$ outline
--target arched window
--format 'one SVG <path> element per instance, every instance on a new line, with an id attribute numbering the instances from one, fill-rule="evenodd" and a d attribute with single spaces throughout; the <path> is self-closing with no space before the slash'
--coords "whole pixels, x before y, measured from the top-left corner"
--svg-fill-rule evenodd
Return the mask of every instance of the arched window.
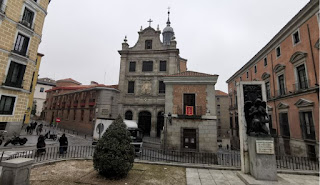
<path id="1" fill-rule="evenodd" d="M 130 111 L 126 111 L 125 115 L 125 119 L 128 120 L 132 120 L 133 116 L 132 111 L 128 110 Z"/>

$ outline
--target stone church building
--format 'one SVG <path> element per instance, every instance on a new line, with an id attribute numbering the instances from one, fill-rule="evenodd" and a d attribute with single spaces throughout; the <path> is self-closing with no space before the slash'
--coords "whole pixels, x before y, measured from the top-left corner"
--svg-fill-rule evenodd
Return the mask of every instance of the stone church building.
<path id="1" fill-rule="evenodd" d="M 168 17 L 167 25 L 162 32 L 162 43 L 160 39 L 161 32 L 158 27 L 156 30 L 150 26 L 138 32 L 139 36 L 138 40 L 133 47 L 129 47 L 126 37 L 122 46 L 122 50 L 118 51 L 121 56 L 120 64 L 119 85 L 120 96 L 119 105 L 120 114 L 127 120 L 138 120 L 138 127 L 143 130 L 144 136 L 157 137 L 162 137 L 162 147 L 173 150 L 188 150 L 204 152 L 215 152 L 217 149 L 217 124 L 215 96 L 215 85 L 219 75 L 212 75 L 190 71 L 187 71 L 187 59 L 180 57 L 175 38 L 173 29 Z M 188 113 L 187 107 L 193 110 Z M 167 123 L 170 118 L 170 124 Z"/>
<path id="2" fill-rule="evenodd" d="M 160 136 L 160 131 L 163 127 L 164 120 L 163 116 L 165 105 L 165 85 L 163 81 L 163 76 L 186 71 L 186 64 L 187 60 L 180 57 L 179 50 L 176 46 L 173 29 L 170 25 L 170 21 L 168 17 L 167 25 L 162 32 L 163 38 L 163 43 L 160 39 L 161 32 L 159 28 L 156 30 L 150 26 L 138 32 L 139 36 L 137 43 L 133 47 L 129 47 L 126 38 L 122 44 L 122 50 L 118 51 L 121 56 L 120 65 L 119 83 L 120 97 L 120 106 L 125 119 L 129 119 L 138 120 L 138 126 L 144 130 L 144 135 L 153 137 Z"/>

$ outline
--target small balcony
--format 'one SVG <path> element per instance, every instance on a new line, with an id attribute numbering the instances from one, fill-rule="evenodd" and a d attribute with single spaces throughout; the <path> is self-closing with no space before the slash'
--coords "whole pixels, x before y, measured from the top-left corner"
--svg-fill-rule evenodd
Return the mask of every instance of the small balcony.
<path id="1" fill-rule="evenodd" d="M 183 106 L 178 106 L 176 104 L 173 108 L 173 114 L 177 114 L 179 116 L 177 117 L 184 118 L 201 118 L 202 115 L 205 115 L 205 113 L 203 113 L 203 107 L 201 106 L 186 106 L 186 108 L 181 107 Z"/>
<path id="2" fill-rule="evenodd" d="M 309 82 L 308 80 L 304 80 L 293 84 L 293 89 L 295 93 L 308 89 L 310 87 Z"/>
<path id="3" fill-rule="evenodd" d="M 74 101 L 73 103 L 73 107 L 77 107 L 78 105 L 78 101 Z"/>
<path id="4" fill-rule="evenodd" d="M 81 100 L 80 105 L 81 107 L 85 107 L 85 100 Z"/>
<path id="5" fill-rule="evenodd" d="M 90 99 L 89 102 L 89 106 L 95 106 L 95 102 L 96 104 L 95 99 Z"/>
<path id="6" fill-rule="evenodd" d="M 66 102 L 62 102 L 61 108 L 65 108 L 66 106 Z"/>
<path id="7" fill-rule="evenodd" d="M 285 96 L 287 93 L 287 89 L 285 88 L 283 89 L 281 89 L 277 90 L 277 96 Z"/>
<path id="8" fill-rule="evenodd" d="M 67 105 L 68 108 L 72 107 L 71 106 L 71 102 L 68 102 Z"/>

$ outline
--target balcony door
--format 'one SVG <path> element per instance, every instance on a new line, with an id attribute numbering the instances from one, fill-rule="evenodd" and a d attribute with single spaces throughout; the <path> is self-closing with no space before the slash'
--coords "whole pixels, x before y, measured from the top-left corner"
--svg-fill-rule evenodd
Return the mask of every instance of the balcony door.
<path id="1" fill-rule="evenodd" d="M 186 115 L 187 111 L 186 107 L 188 106 L 192 106 L 193 108 L 192 112 L 193 114 L 194 115 L 196 111 L 195 108 L 196 108 L 195 105 L 195 94 L 184 94 L 184 115 Z"/>

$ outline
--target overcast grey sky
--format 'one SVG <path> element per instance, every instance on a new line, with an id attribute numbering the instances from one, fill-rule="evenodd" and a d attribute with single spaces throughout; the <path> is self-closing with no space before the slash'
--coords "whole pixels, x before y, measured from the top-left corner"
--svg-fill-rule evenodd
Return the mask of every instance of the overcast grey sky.
<path id="1" fill-rule="evenodd" d="M 164 0 L 160 1 L 142 0 L 89 0 L 52 0 L 49 6 L 43 32 L 42 42 L 39 48 L 39 52 L 45 54 L 40 69 L 40 77 L 49 77 L 56 80 L 64 78 L 72 78 L 84 84 L 88 84 L 92 81 L 108 84 L 117 84 L 119 76 L 120 56 L 117 51 L 120 50 L 125 35 L 127 35 L 130 47 L 134 45 L 138 38 L 138 33 L 140 26 L 147 27 L 149 18 L 153 20 L 152 27 L 156 28 L 158 24 L 161 30 L 166 26 L 168 5 L 171 9 L 170 20 L 176 36 L 177 46 L 180 50 L 180 56 L 188 60 L 188 70 L 214 74 L 219 74 L 219 79 L 216 88 L 227 92 L 227 85 L 225 81 L 256 54 L 261 48 L 267 44 L 278 31 L 306 4 L 308 0 L 200 0 Z"/>

